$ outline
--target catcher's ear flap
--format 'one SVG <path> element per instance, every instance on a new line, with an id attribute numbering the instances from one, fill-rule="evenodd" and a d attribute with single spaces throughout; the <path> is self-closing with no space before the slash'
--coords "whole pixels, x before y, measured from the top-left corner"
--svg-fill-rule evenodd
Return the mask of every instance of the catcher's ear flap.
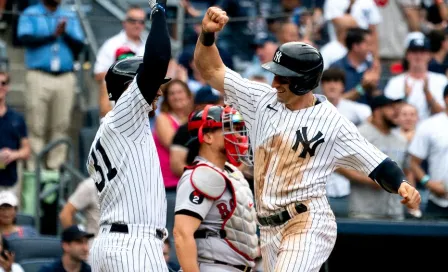
<path id="1" fill-rule="evenodd" d="M 226 180 L 224 176 L 216 170 L 209 166 L 204 165 L 200 165 L 194 169 L 191 175 L 191 182 L 194 188 L 200 192 L 206 197 L 215 200 L 220 198 L 225 191 L 226 187 Z"/>

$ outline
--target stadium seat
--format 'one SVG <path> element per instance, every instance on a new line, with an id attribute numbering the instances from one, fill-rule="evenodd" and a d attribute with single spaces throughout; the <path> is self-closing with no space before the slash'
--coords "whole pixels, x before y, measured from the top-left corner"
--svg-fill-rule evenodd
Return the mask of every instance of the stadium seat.
<path id="1" fill-rule="evenodd" d="M 19 263 L 25 272 L 38 272 L 42 266 L 53 263 L 56 259 L 56 258 L 47 259 L 31 259 L 22 261 Z"/>
<path id="2" fill-rule="evenodd" d="M 91 127 L 98 128 L 100 124 L 100 119 L 99 108 L 95 107 L 97 108 L 92 108 L 87 110 L 85 115 L 84 118 L 84 122 L 83 126 L 86 127 Z"/>
<path id="3" fill-rule="evenodd" d="M 85 127 L 81 129 L 79 136 L 79 161 L 84 163 L 80 163 L 80 170 L 84 175 L 88 176 L 87 170 L 85 166 L 85 162 L 87 161 L 88 154 L 90 150 L 91 145 L 95 137 L 98 128 L 96 127 Z"/>
<path id="4" fill-rule="evenodd" d="M 39 236 L 41 237 L 27 238 L 21 238 L 8 240 L 11 252 L 15 252 L 15 261 L 18 262 L 31 259 L 40 259 L 57 258 L 61 257 L 63 252 L 61 245 L 61 241 L 59 238 L 51 236 Z"/>
<path id="5" fill-rule="evenodd" d="M 338 217 L 344 217 L 342 218 L 348 217 L 349 211 L 349 199 L 348 197 L 340 198 L 333 198 L 329 197 L 328 199 L 331 207 L 335 216 Z"/>
<path id="6" fill-rule="evenodd" d="M 16 223 L 17 225 L 26 226 L 31 226 L 35 227 L 35 222 L 34 217 L 33 217 L 30 215 L 22 214 L 18 213 L 16 216 Z"/>

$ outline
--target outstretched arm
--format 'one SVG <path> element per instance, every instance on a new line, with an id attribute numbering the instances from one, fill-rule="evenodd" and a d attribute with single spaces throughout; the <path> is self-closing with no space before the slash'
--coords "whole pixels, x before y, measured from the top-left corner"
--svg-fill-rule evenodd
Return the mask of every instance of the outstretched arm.
<path id="1" fill-rule="evenodd" d="M 207 10 L 202 22 L 202 31 L 197 42 L 194 57 L 195 64 L 202 76 L 212 88 L 216 89 L 223 93 L 224 91 L 224 80 L 226 68 L 221 58 L 217 47 L 214 41 L 216 32 L 221 31 L 228 21 L 229 19 L 226 14 L 226 12 L 216 7 L 212 7 Z"/>
<path id="2" fill-rule="evenodd" d="M 165 15 L 165 10 L 163 6 L 159 4 L 151 4 L 150 0 L 151 10 L 152 24 L 151 29 L 145 45 L 145 52 L 143 58 L 143 63 L 140 67 L 137 77 L 137 83 L 140 90 L 146 101 L 151 104 L 156 96 L 158 90 L 163 83 L 168 69 L 168 65 L 171 57 L 171 47 Z"/>

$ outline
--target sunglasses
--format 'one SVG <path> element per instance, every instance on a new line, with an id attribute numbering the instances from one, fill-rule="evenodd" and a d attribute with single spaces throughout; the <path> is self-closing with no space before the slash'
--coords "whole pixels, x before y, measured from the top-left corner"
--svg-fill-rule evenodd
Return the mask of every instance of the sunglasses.
<path id="1" fill-rule="evenodd" d="M 9 82 L 5 81 L 1 81 L 0 84 L 2 86 L 6 86 L 10 83 Z"/>
<path id="2" fill-rule="evenodd" d="M 128 17 L 127 19 L 126 17 L 126 22 L 133 24 L 139 23 L 137 24 L 144 25 L 145 23 L 145 21 L 143 20 L 132 18 Z"/>

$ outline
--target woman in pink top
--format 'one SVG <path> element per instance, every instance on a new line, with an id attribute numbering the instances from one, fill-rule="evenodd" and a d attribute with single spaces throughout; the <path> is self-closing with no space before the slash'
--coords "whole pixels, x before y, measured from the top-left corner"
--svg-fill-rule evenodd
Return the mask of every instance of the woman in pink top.
<path id="1" fill-rule="evenodd" d="M 162 174 L 164 180 L 165 188 L 169 189 L 173 188 L 175 189 L 179 180 L 177 176 L 173 174 L 170 168 L 169 149 L 173 138 L 179 126 L 187 122 L 188 116 L 193 107 L 193 101 L 192 94 L 187 84 L 180 80 L 173 79 L 162 88 L 164 98 L 161 107 L 161 113 L 156 118 L 155 123 L 154 138 L 160 161 Z"/>

